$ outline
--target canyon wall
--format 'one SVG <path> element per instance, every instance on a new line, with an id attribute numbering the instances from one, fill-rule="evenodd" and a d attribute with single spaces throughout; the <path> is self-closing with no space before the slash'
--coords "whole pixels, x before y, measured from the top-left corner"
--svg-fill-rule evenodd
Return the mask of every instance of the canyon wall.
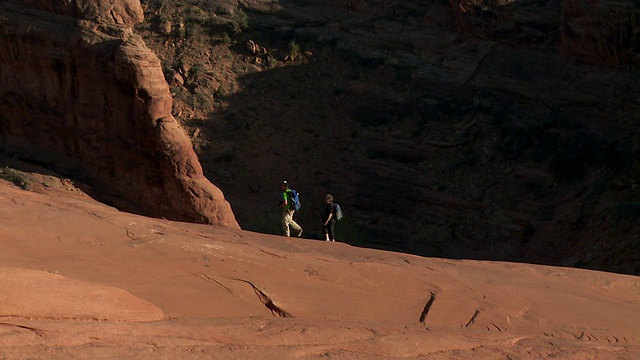
<path id="1" fill-rule="evenodd" d="M 382 14 L 389 17 L 404 18 L 413 23 L 422 23 L 426 25 L 445 25 L 472 36 L 481 38 L 506 41 L 517 45 L 534 44 L 554 47 L 558 54 L 590 64 L 605 66 L 616 66 L 635 61 L 640 50 L 640 17 L 637 3 L 632 0 L 621 1 L 609 0 L 551 0 L 533 1 L 511 0 L 449 0 L 450 9 L 446 13 L 441 11 L 442 3 L 435 1 L 419 1 L 415 0 L 395 1 L 373 0 L 336 0 L 332 3 L 347 10 L 370 14 Z"/>
<path id="2" fill-rule="evenodd" d="M 37 162 L 82 180 L 93 188 L 96 197 L 123 210 L 175 220 L 196 222 L 238 228 L 234 215 L 222 192 L 206 178 L 188 137 L 171 114 L 172 98 L 158 58 L 132 30 L 132 26 L 142 21 L 143 14 L 139 1 L 43 1 L 26 0 L 0 2 L 0 147 L 4 153 Z"/>

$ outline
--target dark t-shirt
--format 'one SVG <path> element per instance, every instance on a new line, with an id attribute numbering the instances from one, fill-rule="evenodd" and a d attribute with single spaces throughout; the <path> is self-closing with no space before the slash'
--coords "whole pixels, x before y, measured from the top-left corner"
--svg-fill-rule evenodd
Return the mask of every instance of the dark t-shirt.
<path id="1" fill-rule="evenodd" d="M 326 221 L 330 214 L 333 214 L 332 220 L 335 220 L 335 204 L 333 203 L 328 203 L 330 204 L 326 204 L 325 207 L 322 220 L 324 222 Z"/>

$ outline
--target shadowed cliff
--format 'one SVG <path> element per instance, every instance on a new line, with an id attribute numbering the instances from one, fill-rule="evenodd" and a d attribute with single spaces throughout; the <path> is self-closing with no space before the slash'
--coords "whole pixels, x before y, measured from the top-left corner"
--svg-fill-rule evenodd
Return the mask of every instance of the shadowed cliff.
<path id="1" fill-rule="evenodd" d="M 639 139 L 636 129 L 640 94 L 634 63 L 638 53 L 637 11 L 625 3 L 603 1 L 596 4 L 567 1 L 458 2 L 440 1 L 259 1 L 191 2 L 178 7 L 167 1 L 144 1 L 145 20 L 137 29 L 162 60 L 164 72 L 175 98 L 173 114 L 188 131 L 207 176 L 225 192 L 243 229 L 279 234 L 278 183 L 285 178 L 302 194 L 303 208 L 297 215 L 308 239 L 322 238 L 319 220 L 324 193 L 333 193 L 348 215 L 338 226 L 338 239 L 353 244 L 432 256 L 519 261 L 637 272 L 638 207 Z M 598 14 L 608 14 L 600 24 Z"/>
<path id="2" fill-rule="evenodd" d="M 171 114 L 172 100 L 158 58 L 130 28 L 143 19 L 139 2 L 71 2 L 66 5 L 27 1 L 0 3 L 0 62 L 2 66 L 0 93 L 0 143 L 5 153 L 44 164 L 53 169 L 66 172 L 92 186 L 94 196 L 121 209 L 169 219 L 199 222 L 232 227 L 239 227 L 221 191 L 206 179 L 189 139 Z"/>

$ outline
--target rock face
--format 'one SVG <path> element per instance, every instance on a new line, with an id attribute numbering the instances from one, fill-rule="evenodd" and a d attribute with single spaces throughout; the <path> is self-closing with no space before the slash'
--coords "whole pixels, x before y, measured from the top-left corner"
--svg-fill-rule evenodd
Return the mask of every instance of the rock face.
<path id="1" fill-rule="evenodd" d="M 603 42 L 623 8 L 630 20 L 639 13 L 627 3 L 599 2 L 608 13 L 592 12 L 588 3 L 554 0 L 534 1 L 310 0 L 280 1 L 281 10 L 266 12 L 253 7 L 259 0 L 242 2 L 250 27 L 232 38 L 236 46 L 228 46 L 221 26 L 212 29 L 209 25 L 236 21 L 233 10 L 212 11 L 208 0 L 189 1 L 194 8 L 170 7 L 166 1 L 149 0 L 144 21 L 136 30 L 176 76 L 174 109 L 189 115 L 183 125 L 191 133 L 205 173 L 227 194 L 244 229 L 275 233 L 279 230 L 275 201 L 279 180 L 288 179 L 303 196 L 303 208 L 297 215 L 306 237 L 323 238 L 318 220 L 322 215 L 322 195 L 332 193 L 347 214 L 337 227 L 339 241 L 431 256 L 518 261 L 605 269 L 638 274 L 633 251 L 640 229 L 629 224 L 640 221 L 638 189 L 640 88 L 633 62 L 638 58 L 638 24 L 620 27 L 620 42 Z M 160 26 L 167 19 L 192 26 L 181 33 L 175 26 L 170 36 Z M 292 38 L 301 52 L 313 54 L 296 62 L 288 58 Z M 625 52 L 629 63 L 619 67 L 599 66 Z M 295 132 L 294 141 L 280 141 L 283 130 Z M 203 104 L 192 104 L 194 89 L 203 95 Z M 600 14 L 613 23 L 599 25 Z M 194 13 L 202 14 L 199 23 L 192 22 Z"/>
<path id="2" fill-rule="evenodd" d="M 634 6 L 631 1 L 600 1 L 564 0 L 562 4 L 561 15 L 562 26 L 559 44 L 559 53 L 597 65 L 614 66 L 629 63 L 633 47 L 634 37 L 639 37 L 640 17 L 637 12 L 638 6 Z"/>
<path id="3" fill-rule="evenodd" d="M 31 8 L 42 10 L 59 14 L 97 22 L 119 25 L 132 26 L 143 20 L 143 13 L 139 0 L 81 0 L 44 2 L 40 0 L 19 0 L 14 2 L 21 3 Z"/>
<path id="4" fill-rule="evenodd" d="M 635 10 L 632 1 L 596 1 L 574 0 L 528 2 L 513 0 L 504 1 L 468 0 L 450 0 L 451 8 L 459 28 L 466 33 L 485 38 L 506 40 L 516 44 L 536 44 L 552 45 L 557 40 L 557 51 L 560 55 L 589 64 L 604 66 L 614 66 L 630 63 L 638 49 L 632 44 L 637 41 L 639 24 L 637 6 Z"/>
<path id="5" fill-rule="evenodd" d="M 0 145 L 4 150 L 25 158 L 44 163 L 83 179 L 94 186 L 99 198 L 124 210 L 177 220 L 197 222 L 239 228 L 228 202 L 220 190 L 206 179 L 189 139 L 171 114 L 172 100 L 159 59 L 130 28 L 142 20 L 142 12 L 139 1 L 98 1 L 42 2 L 26 0 L 21 2 L 3 2 L 0 6 Z"/>

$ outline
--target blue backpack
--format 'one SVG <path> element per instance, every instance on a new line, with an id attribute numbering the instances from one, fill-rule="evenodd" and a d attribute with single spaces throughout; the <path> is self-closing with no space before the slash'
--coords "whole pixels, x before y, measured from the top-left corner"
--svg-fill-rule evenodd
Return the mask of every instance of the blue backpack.
<path id="1" fill-rule="evenodd" d="M 343 217 L 343 213 L 341 208 L 339 204 L 335 203 L 334 202 L 335 208 L 335 216 L 338 221 L 342 219 Z"/>
<path id="2" fill-rule="evenodd" d="M 301 202 L 300 204 L 299 194 L 296 190 L 292 189 L 290 189 L 289 192 L 289 196 L 291 200 L 292 204 L 291 205 L 292 208 L 297 211 L 298 210 L 301 208 Z"/>

